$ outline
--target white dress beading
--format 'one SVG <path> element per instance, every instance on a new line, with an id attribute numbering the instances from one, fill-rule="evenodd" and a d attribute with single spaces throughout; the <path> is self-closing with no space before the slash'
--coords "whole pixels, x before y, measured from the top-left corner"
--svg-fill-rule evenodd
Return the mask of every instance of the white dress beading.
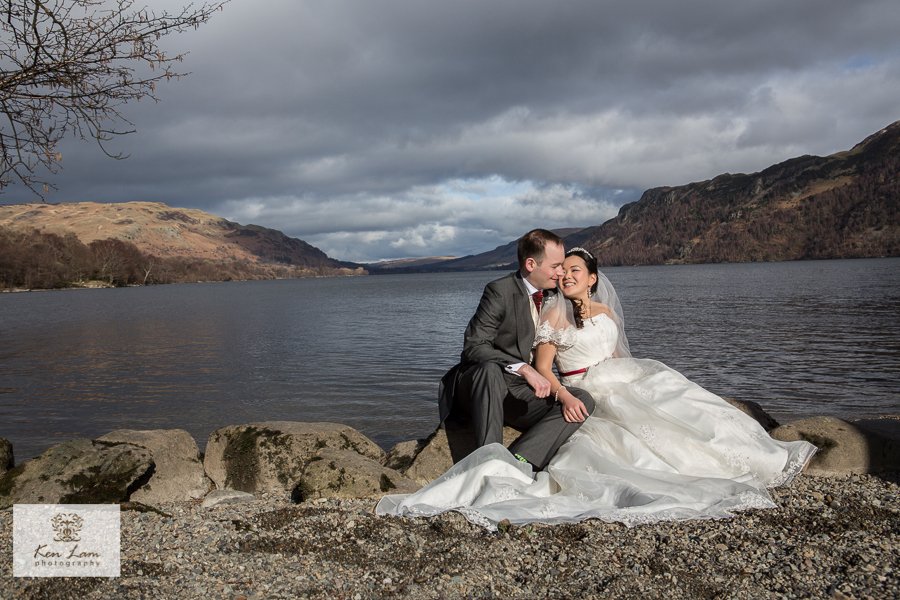
<path id="1" fill-rule="evenodd" d="M 430 484 L 413 494 L 385 496 L 378 504 L 375 513 L 409 516 L 430 516 L 453 509 L 489 529 L 505 518 L 513 524 L 570 522 L 593 518 L 630 525 L 668 520 L 726 518 L 743 509 L 775 507 L 766 488 L 787 484 L 801 471 L 817 449 L 807 442 L 783 442 L 772 439 L 754 419 L 656 360 L 612 357 L 619 329 L 607 315 L 599 315 L 585 322 L 584 327 L 563 332 L 568 338 L 557 354 L 557 367 L 561 374 L 588 367 L 587 373 L 562 378 L 564 385 L 586 389 L 595 400 L 595 411 L 557 453 L 544 471 L 533 474 L 529 465 L 516 461 L 502 445 L 492 444 L 476 450 Z M 538 332 L 538 340 L 557 339 L 561 332 Z"/>

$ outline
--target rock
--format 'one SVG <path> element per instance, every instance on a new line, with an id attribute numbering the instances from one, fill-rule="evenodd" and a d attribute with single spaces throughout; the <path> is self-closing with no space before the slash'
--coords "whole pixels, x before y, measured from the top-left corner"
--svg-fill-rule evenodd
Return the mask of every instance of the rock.
<path id="1" fill-rule="evenodd" d="M 427 440 L 424 446 L 407 469 L 403 471 L 404 475 L 422 485 L 427 484 L 447 470 L 454 462 L 451 452 L 446 429 L 438 428 Z"/>
<path id="2" fill-rule="evenodd" d="M 772 437 L 784 441 L 805 440 L 817 446 L 819 450 L 811 461 L 806 471 L 809 475 L 839 475 L 882 472 L 900 470 L 900 420 L 896 417 L 859 421 L 851 423 L 831 416 L 820 416 L 799 420 L 782 426 L 771 432 Z"/>
<path id="3" fill-rule="evenodd" d="M 130 494 L 147 480 L 152 472 L 153 463 L 150 451 L 133 445 L 77 439 L 52 447 L 39 456 L 20 465 L 0 476 L 0 509 L 8 507 L 15 503 L 71 504 L 76 503 L 117 503 L 129 499 Z"/>
<path id="4" fill-rule="evenodd" d="M 314 423 L 283 421 L 272 421 L 225 427 L 210 434 L 203 463 L 207 473 L 218 489 L 229 488 L 248 492 L 269 491 L 291 493 L 300 479 L 307 462 L 324 447 L 349 450 L 381 463 L 385 453 L 373 442 L 351 427 L 334 423 Z"/>
<path id="5" fill-rule="evenodd" d="M 213 490 L 207 494 L 202 503 L 202 508 L 211 508 L 222 505 L 231 504 L 236 504 L 252 502 L 255 498 L 252 494 L 236 490 L 225 489 Z"/>
<path id="6" fill-rule="evenodd" d="M 308 462 L 292 498 L 297 502 L 318 498 L 352 498 L 379 497 L 389 493 L 410 493 L 416 491 L 420 486 L 397 471 L 384 466 L 380 463 L 350 450 L 331 448 L 323 448 Z"/>
<path id="7" fill-rule="evenodd" d="M 476 449 L 473 432 L 470 428 L 449 424 L 444 428 L 439 428 L 426 441 L 424 446 L 418 453 L 410 466 L 403 472 L 405 476 L 421 485 L 428 483 L 442 474 L 454 464 Z M 505 427 L 503 433 L 503 442 L 507 447 L 520 436 L 522 432 L 510 427 Z"/>
<path id="8" fill-rule="evenodd" d="M 0 438 L 0 476 L 14 467 L 14 461 L 13 448 L 11 442 L 4 438 Z"/>
<path id="9" fill-rule="evenodd" d="M 159 430 L 123 430 L 111 431 L 97 439 L 101 441 L 129 443 L 146 449 L 150 451 L 155 467 L 152 475 L 148 481 L 131 495 L 131 500 L 147 504 L 155 504 L 174 501 L 183 501 L 201 498 L 211 489 L 212 483 L 205 475 L 197 444 L 188 432 L 181 429 Z"/>
<path id="10" fill-rule="evenodd" d="M 736 408 L 755 419 L 768 433 L 780 426 L 778 422 L 761 407 L 758 403 L 750 401 L 744 401 L 733 398 L 725 398 L 724 400 Z"/>
<path id="11" fill-rule="evenodd" d="M 384 463 L 386 467 L 402 472 L 410 467 L 418 454 L 425 446 L 428 440 L 410 440 L 398 443 L 387 453 Z"/>
<path id="12" fill-rule="evenodd" d="M 900 472 L 900 415 L 887 415 L 878 418 L 858 420 L 851 423 L 865 435 L 869 445 L 870 467 L 876 472 Z"/>

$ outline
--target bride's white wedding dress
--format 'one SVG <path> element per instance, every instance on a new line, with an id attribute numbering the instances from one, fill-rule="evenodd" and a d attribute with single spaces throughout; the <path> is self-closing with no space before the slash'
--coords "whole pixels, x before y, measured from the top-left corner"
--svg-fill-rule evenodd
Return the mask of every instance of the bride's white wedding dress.
<path id="1" fill-rule="evenodd" d="M 557 356 L 557 368 L 562 374 L 588 367 L 588 372 L 561 379 L 563 384 L 588 390 L 596 401 L 595 411 L 557 453 L 544 471 L 533 474 L 530 465 L 515 460 L 501 444 L 491 444 L 475 451 L 430 484 L 413 494 L 385 496 L 378 504 L 375 513 L 409 516 L 428 516 L 454 509 L 471 521 L 492 528 L 504 518 L 512 523 L 581 521 L 590 517 L 632 525 L 667 520 L 729 517 L 742 509 L 775 507 L 766 488 L 786 484 L 801 471 L 817 449 L 807 442 L 774 441 L 755 420 L 656 360 L 612 357 L 619 331 L 613 319 L 602 314 L 585 321 L 583 328 L 543 336 L 566 335 Z"/>

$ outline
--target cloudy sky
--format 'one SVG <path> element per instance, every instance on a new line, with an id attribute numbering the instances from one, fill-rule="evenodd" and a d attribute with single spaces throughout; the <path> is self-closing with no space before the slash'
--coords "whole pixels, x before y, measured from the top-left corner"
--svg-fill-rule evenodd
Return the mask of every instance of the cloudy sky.
<path id="1" fill-rule="evenodd" d="M 59 187 L 47 197 L 50 202 L 147 200 L 200 209 L 243 223 L 272 227 L 312 243 L 337 259 L 360 261 L 416 256 L 469 254 L 488 250 L 534 227 L 579 227 L 600 224 L 647 188 L 707 179 L 724 172 L 751 172 L 802 153 L 823 155 L 846 149 L 900 117 L 900 11 L 895 0 L 679 0 L 559 0 L 233 0 L 208 25 L 166 41 L 166 48 L 191 51 L 184 65 L 191 77 L 160 86 L 160 103 L 139 102 L 124 109 L 139 131 L 116 142 L 111 149 L 131 155 L 124 161 L 111 161 L 89 142 L 69 141 L 63 146 L 63 170 L 51 180 Z M 0 203 L 33 201 L 19 188 L 4 190 Z M 179 5 L 173 0 L 147 0 L 152 9 Z"/>

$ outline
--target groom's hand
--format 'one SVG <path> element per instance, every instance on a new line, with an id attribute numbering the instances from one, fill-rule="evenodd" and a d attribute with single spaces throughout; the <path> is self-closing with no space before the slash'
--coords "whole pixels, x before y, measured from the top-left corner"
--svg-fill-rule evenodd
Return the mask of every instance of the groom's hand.
<path id="1" fill-rule="evenodd" d="M 533 390 L 538 398 L 544 398 L 550 396 L 550 382 L 534 368 L 530 365 L 525 364 L 519 369 L 518 374 L 526 379 L 526 381 Z"/>

